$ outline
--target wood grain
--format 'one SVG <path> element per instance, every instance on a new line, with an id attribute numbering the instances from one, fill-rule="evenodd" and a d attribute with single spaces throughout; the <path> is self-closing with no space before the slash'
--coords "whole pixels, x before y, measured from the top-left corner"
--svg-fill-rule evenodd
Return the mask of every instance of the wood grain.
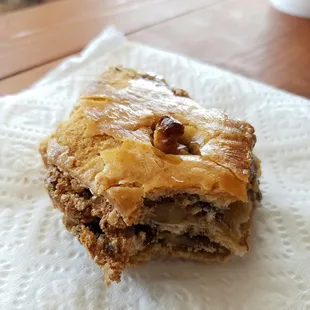
<path id="1" fill-rule="evenodd" d="M 60 62 L 65 59 L 58 59 L 60 60 L 53 61 L 44 65 L 26 71 L 8 78 L 4 79 L 0 81 L 0 96 L 8 95 L 17 93 L 28 88 L 37 81 L 41 78 L 49 71 L 56 67 Z"/>
<path id="2" fill-rule="evenodd" d="M 128 34 L 136 31 L 196 10 L 222 0 L 105 0 L 64 0 L 4 15 L 0 21 L 0 79 L 71 54 L 79 51 L 107 25 L 114 24 L 121 30 Z"/>
<path id="3" fill-rule="evenodd" d="M 209 2 L 209 6 L 198 9 L 189 10 L 184 14 L 134 32 L 128 35 L 130 39 L 186 55 L 244 75 L 291 92 L 310 98 L 310 20 L 295 18 L 278 12 L 271 8 L 268 0 L 257 1 L 239 0 L 224 0 L 220 2 Z M 58 63 L 51 62 L 41 67 L 35 68 L 21 74 L 0 81 L 0 94 L 6 94 L 16 92 L 28 86 L 40 78 L 44 72 Z M 6 46 L 6 53 L 17 53 L 14 46 Z M 156 3 L 160 7 L 167 8 L 167 2 L 164 0 Z M 139 0 L 135 1 L 130 0 L 127 4 L 139 4 Z M 41 34 L 34 41 L 42 39 L 45 35 Z M 0 43 L 0 55 L 3 55 L 2 43 Z M 80 20 L 84 13 L 80 13 L 76 19 Z M 31 46 L 27 46 L 27 51 L 31 54 Z M 45 41 L 46 46 L 50 46 L 50 41 Z M 18 33 L 18 27 L 11 33 Z M 176 4 L 171 1 L 171 9 Z M 105 5 L 113 5 L 113 3 L 105 2 Z M 53 28 L 53 22 L 49 20 L 50 26 Z M 29 28 L 36 28 L 36 23 Z M 84 25 L 88 27 L 89 19 Z M 70 26 L 71 32 L 75 29 Z M 20 43 L 15 46 L 19 47 Z"/>
<path id="4" fill-rule="evenodd" d="M 310 98 L 310 20 L 302 19 L 282 14 L 271 7 L 268 1 L 233 0 L 223 2 L 178 18 L 129 35 L 130 39 L 153 45 L 165 49 L 175 51 L 241 74 L 260 81 L 306 97 Z"/>
<path id="5" fill-rule="evenodd" d="M 19 9 L 21 9 L 28 6 L 28 5 L 23 3 L 17 4 L 1 3 L 0 4 L 0 14 L 8 13 L 9 12 Z"/>

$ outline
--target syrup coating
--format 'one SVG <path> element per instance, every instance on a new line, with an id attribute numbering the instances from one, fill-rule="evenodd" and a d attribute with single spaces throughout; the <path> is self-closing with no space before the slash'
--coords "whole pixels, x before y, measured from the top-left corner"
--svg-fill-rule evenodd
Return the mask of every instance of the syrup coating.
<path id="1" fill-rule="evenodd" d="M 41 143 L 41 152 L 47 165 L 55 165 L 79 180 L 96 195 L 102 195 L 115 204 L 120 214 L 130 222 L 139 215 L 139 210 L 143 205 L 143 198 L 152 195 L 165 195 L 176 192 L 188 192 L 197 193 L 225 206 L 234 201 L 248 201 L 247 192 L 253 158 L 252 150 L 256 141 L 253 127 L 248 123 L 233 119 L 223 112 L 215 109 L 205 109 L 182 92 L 170 89 L 165 81 L 157 76 L 139 73 L 134 70 L 120 67 L 111 67 L 100 76 L 99 80 L 92 84 L 82 95 L 69 120 L 60 124 L 55 133 Z M 166 153 L 154 146 L 154 131 L 161 118 L 169 116 L 184 126 L 184 132 L 178 141 L 186 151 L 175 154 Z"/>

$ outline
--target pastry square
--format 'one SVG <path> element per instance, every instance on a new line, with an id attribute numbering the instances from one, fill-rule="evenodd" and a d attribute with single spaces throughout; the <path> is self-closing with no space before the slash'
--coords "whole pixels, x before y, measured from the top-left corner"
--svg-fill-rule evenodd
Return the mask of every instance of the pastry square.
<path id="1" fill-rule="evenodd" d="M 63 221 L 67 229 L 75 235 L 104 273 L 108 285 L 112 281 L 119 281 L 124 268 L 148 261 L 153 256 L 169 256 L 205 262 L 220 262 L 228 260 L 232 255 L 242 256 L 249 250 L 248 241 L 255 202 L 261 199 L 259 188 L 260 163 L 252 151 L 256 141 L 253 127 L 248 123 L 231 118 L 223 112 L 215 109 L 205 109 L 191 99 L 186 91 L 169 87 L 163 78 L 150 74 L 141 74 L 132 69 L 120 67 L 111 67 L 82 94 L 69 119 L 58 126 L 55 133 L 41 142 L 40 151 L 48 171 L 45 183 L 54 206 L 64 212 Z"/>

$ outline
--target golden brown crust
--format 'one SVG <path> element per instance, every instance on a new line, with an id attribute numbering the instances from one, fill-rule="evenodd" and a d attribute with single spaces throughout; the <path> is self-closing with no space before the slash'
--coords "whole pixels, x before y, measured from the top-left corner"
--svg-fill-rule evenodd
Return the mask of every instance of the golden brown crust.
<path id="1" fill-rule="evenodd" d="M 112 67 L 102 74 L 99 80 L 84 93 L 68 121 L 62 123 L 48 141 L 44 141 L 41 147 L 41 152 L 47 165 L 55 165 L 79 180 L 95 194 L 108 196 L 117 206 L 127 224 L 132 224 L 139 215 L 142 198 L 158 194 L 163 195 L 170 192 L 196 192 L 224 205 L 228 205 L 235 201 L 248 201 L 247 193 L 252 159 L 252 150 L 256 140 L 253 127 L 247 123 L 229 118 L 225 113 L 212 109 L 207 110 L 202 108 L 184 93 L 180 91 L 172 91 L 163 80 L 151 75 L 142 75 L 131 69 Z M 184 135 L 179 139 L 187 148 L 187 155 L 167 154 L 153 145 L 153 137 L 155 126 L 163 116 L 169 116 L 184 125 Z"/>

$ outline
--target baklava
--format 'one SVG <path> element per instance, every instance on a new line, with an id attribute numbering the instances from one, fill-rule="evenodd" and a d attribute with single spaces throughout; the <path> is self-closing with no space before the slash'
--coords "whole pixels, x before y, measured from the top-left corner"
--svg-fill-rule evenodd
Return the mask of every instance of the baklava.
<path id="1" fill-rule="evenodd" d="M 112 281 L 119 281 L 124 268 L 148 261 L 153 256 L 168 256 L 206 262 L 222 262 L 234 255 L 243 256 L 248 250 L 248 240 L 255 203 L 261 199 L 259 188 L 260 163 L 252 151 L 256 141 L 253 127 L 249 123 L 231 118 L 223 112 L 215 109 L 205 109 L 191 99 L 186 91 L 169 87 L 164 79 L 153 74 L 144 74 L 122 67 L 110 67 L 81 96 L 69 119 L 58 126 L 55 133 L 41 142 L 40 151 L 48 171 L 45 183 L 54 206 L 64 212 L 63 221 L 67 229 L 75 235 L 104 273 L 108 284 Z"/>

